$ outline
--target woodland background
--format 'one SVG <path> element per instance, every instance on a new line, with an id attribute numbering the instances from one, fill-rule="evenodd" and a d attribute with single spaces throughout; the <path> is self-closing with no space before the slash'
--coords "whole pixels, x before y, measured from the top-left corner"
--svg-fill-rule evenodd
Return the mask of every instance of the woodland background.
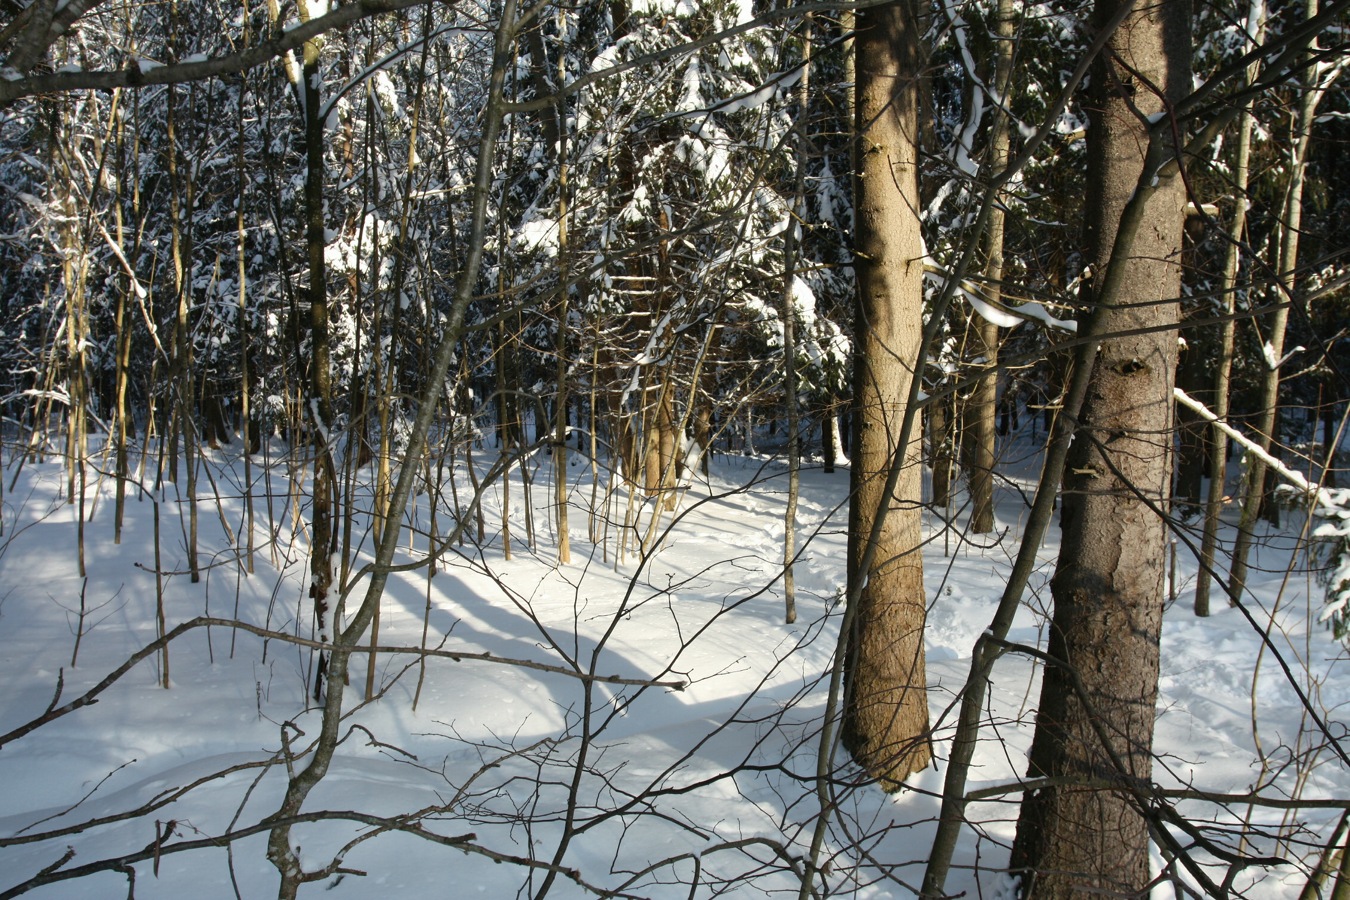
<path id="1" fill-rule="evenodd" d="M 1069 872 L 1067 886 L 1025 878 L 990 890 L 1137 895 L 1156 877 L 1177 895 L 1264 895 L 1249 869 L 1294 864 L 1310 892 L 1348 890 L 1344 727 L 1313 688 L 1312 658 L 1338 658 L 1350 627 L 1350 502 L 1344 432 L 1350 394 L 1350 134 L 1346 2 L 767 3 L 714 0 L 537 4 L 376 0 L 339 4 L 0 2 L 0 395 L 3 399 L 4 570 L 40 572 L 23 532 L 56 521 L 78 588 L 66 587 L 76 663 L 84 637 L 110 640 L 98 672 L 19 679 L 0 754 L 20 755 L 144 660 L 168 689 L 170 646 L 207 627 L 302 650 L 263 772 L 277 781 L 274 808 L 202 838 L 157 811 L 217 776 L 194 774 L 155 801 L 23 838 L 58 801 L 26 805 L 0 849 L 46 844 L 5 896 L 116 871 L 134 886 L 163 855 L 208 853 L 260 835 L 282 897 L 343 875 L 346 848 L 317 861 L 294 847 L 305 826 L 343 821 L 357 844 L 391 832 L 510 863 L 512 892 L 646 896 L 652 893 L 899 891 L 940 897 L 973 793 L 949 741 L 988 742 L 1000 716 L 980 706 L 996 658 L 1009 653 L 1049 665 L 1046 695 L 1096 697 L 1138 657 L 1126 626 L 1085 658 L 1057 644 L 1068 574 L 1043 601 L 1055 559 L 1038 556 L 1059 497 L 1090 496 L 1082 479 L 1112 472 L 1114 513 L 1066 505 L 1065 536 L 1138 519 L 1148 536 L 1118 543 L 1121 607 L 1157 609 L 1144 641 L 1156 657 L 1164 605 L 1203 616 L 1243 608 L 1256 651 L 1280 658 L 1302 715 L 1285 766 L 1263 761 L 1242 815 L 1178 809 L 1152 780 L 1156 659 L 1125 706 L 1145 709 L 1146 729 L 1100 716 L 1124 736 L 1054 768 L 1034 751 L 1027 796 L 1066 785 L 1129 820 L 1069 861 L 1040 859 L 1029 826 L 995 839 L 1001 858 L 960 864 L 977 872 Z M 635 697 L 600 702 L 603 638 L 584 661 L 582 599 L 614 598 L 615 626 L 652 587 L 651 569 L 685 533 L 760 511 L 737 503 L 768 489 L 779 526 L 750 576 L 708 575 L 741 599 L 771 595 L 793 626 L 802 563 L 833 555 L 835 569 L 806 575 L 811 677 L 784 710 L 812 709 L 816 726 L 782 758 L 736 760 L 713 781 L 759 766 L 784 768 L 809 825 L 736 848 L 758 861 L 711 881 L 681 852 L 626 882 L 595 876 L 567 853 L 589 822 L 667 817 L 661 779 L 634 790 L 594 759 L 604 731 L 594 717 L 682 682 L 676 662 L 718 617 L 676 634 L 672 661 L 623 676 Z M 453 802 L 418 811 L 320 813 L 305 804 L 354 730 L 351 704 L 392 704 L 390 686 L 423 679 L 428 660 L 494 653 L 434 633 L 430 579 L 459 565 L 504 586 L 536 650 L 513 661 L 577 683 L 585 695 L 550 738 L 491 751 L 535 771 L 493 823 L 551 835 L 549 849 L 512 850 L 438 824 L 475 818 Z M 986 592 L 1004 600 L 970 628 L 969 680 L 938 708 L 922 672 L 924 620 L 944 603 L 930 579 L 937 550 L 999 556 Z M 868 831 L 832 831 L 849 796 L 915 787 L 932 751 L 947 780 L 931 790 L 918 874 L 870 856 Z M 115 625 L 93 615 L 87 580 L 125 539 L 155 584 L 142 620 Z M 1270 569 L 1304 573 L 1308 652 L 1294 664 L 1277 645 Z M 208 586 L 228 571 L 287 598 L 287 612 L 211 608 Z M 1150 368 L 1158 378 L 1124 398 L 1160 418 L 1114 431 L 1102 423 L 1111 377 Z M 68 836 L 127 821 L 153 826 L 149 848 L 60 854 Z M 892 138 L 874 137 L 887 113 L 869 113 L 869 73 L 899 60 L 887 107 L 910 107 Z M 384 593 L 426 583 L 426 616 L 384 634 Z M 887 227 L 872 219 L 877 155 L 905 155 Z M 907 229 L 906 288 L 874 289 L 891 236 Z M 1329 794 L 1307 798 L 1266 771 L 1306 784 L 1317 759 L 1337 768 Z M 903 738 L 865 719 L 873 682 L 886 720 L 917 702 Z M 521 599 L 560 589 L 575 607 L 561 624 Z M 1252 823 L 1266 784 L 1289 809 L 1278 829 Z M 755 751 L 802 722 L 766 713 Z M 1156 23 L 1165 80 L 1152 77 L 1143 37 Z M 615 795 L 593 809 L 578 792 L 588 778 Z M 541 796 L 571 778 L 570 792 L 536 818 Z M 872 596 L 903 598 L 909 612 L 878 611 Z M 1131 474 L 1154 453 L 1162 482 Z M 613 570 L 618 585 L 590 587 L 592 573 Z M 388 654 L 421 660 L 390 675 Z M 890 314 L 910 336 L 887 337 Z"/>

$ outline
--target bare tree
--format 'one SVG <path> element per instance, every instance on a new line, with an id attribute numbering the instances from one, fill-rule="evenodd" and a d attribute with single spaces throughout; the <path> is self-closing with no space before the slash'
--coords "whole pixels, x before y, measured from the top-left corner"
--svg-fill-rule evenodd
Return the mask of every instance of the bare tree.
<path id="1" fill-rule="evenodd" d="M 994 482 L 999 340 L 999 325 L 981 316 L 976 316 L 971 323 L 972 341 L 971 353 L 984 373 L 976 383 L 964 407 L 962 456 L 968 479 L 972 503 L 970 529 L 973 534 L 985 534 L 994 531 Z M 1014 14 L 1011 0 L 998 0 L 994 16 L 994 59 L 991 84 L 997 107 L 992 110 L 988 170 L 1001 173 L 1007 167 L 1010 157 L 1011 114 L 1007 108 L 1013 60 Z M 999 201 L 991 209 L 985 235 L 984 289 L 994 300 L 999 299 L 1004 272 L 1004 205 Z"/>
<path id="2" fill-rule="evenodd" d="M 1250 161 L 1254 121 L 1247 101 L 1239 118 L 1232 178 L 1236 196 L 1227 231 L 1228 240 L 1219 287 L 1225 315 L 1219 339 L 1219 358 L 1213 374 L 1214 412 L 1219 419 L 1226 419 L 1229 408 L 1236 325 L 1233 315 L 1236 311 L 1239 267 L 1246 227 Z M 1228 437 L 1222 428 L 1214 427 L 1210 437 L 1209 465 L 1211 479 L 1206 496 L 1200 561 L 1193 607 L 1197 616 L 1210 615 L 1211 572 L 1215 563 L 1220 513 L 1224 502 L 1228 453 Z M 1265 5 L 1261 0 L 1250 0 L 1244 31 L 1249 41 L 1258 42 L 1264 29 Z M 1258 75 L 1256 63 L 1251 63 L 1244 78 L 1249 84 Z"/>

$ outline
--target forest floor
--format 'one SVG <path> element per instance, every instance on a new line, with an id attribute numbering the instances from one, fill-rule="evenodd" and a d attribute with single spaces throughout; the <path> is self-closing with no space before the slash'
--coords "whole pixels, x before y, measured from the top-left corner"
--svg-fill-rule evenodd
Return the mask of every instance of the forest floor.
<path id="1" fill-rule="evenodd" d="M 346 813 L 293 828 L 306 867 L 324 867 L 351 840 L 341 871 L 301 890 L 301 896 L 431 898 L 538 896 L 554 861 L 564 871 L 547 893 L 572 899 L 603 890 L 639 897 L 794 896 L 819 813 L 815 777 L 844 580 L 848 472 L 802 471 L 796 625 L 785 625 L 781 565 L 787 469 L 774 459 L 720 455 L 656 524 L 660 540 L 645 559 L 630 546 L 615 563 L 627 495 L 617 491 L 591 543 L 592 467 L 578 454 L 569 469 L 572 563 L 557 566 L 549 458 L 530 458 L 536 547 L 529 549 L 520 479 L 511 478 L 512 559 L 502 553 L 500 482 L 484 493 L 485 540 L 453 544 L 432 574 L 419 567 L 392 577 L 380 612 L 380 645 L 451 651 L 459 655 L 378 654 L 367 704 L 368 657 L 354 656 L 344 743 L 304 809 Z M 318 733 L 313 650 L 219 625 L 191 630 L 135 666 L 87 705 L 0 745 L 0 897 L 31 880 L 158 847 L 134 868 L 135 897 L 255 898 L 276 895 L 278 874 L 266 857 L 266 829 L 215 848 L 210 839 L 258 824 L 277 809 L 287 776 L 281 748 L 301 749 Z M 113 482 L 90 467 L 80 575 L 77 506 L 68 502 L 61 463 L 6 460 L 0 552 L 0 735 L 82 695 L 157 636 L 160 607 L 168 628 L 205 614 L 310 637 L 304 495 L 291 496 L 284 446 L 275 442 L 254 464 L 254 572 L 245 572 L 243 470 L 238 445 L 205 452 L 199 479 L 200 581 L 188 575 L 186 507 L 179 484 L 129 497 L 121 544 L 113 543 Z M 1310 708 L 1344 739 L 1350 690 L 1345 651 L 1318 619 L 1324 591 L 1297 540 L 1303 517 L 1295 512 L 1259 546 L 1245 612 L 1222 603 L 1203 621 L 1190 612 L 1197 563 L 1182 543 L 1163 638 L 1154 781 L 1165 788 L 1345 801 L 1350 795 L 1348 767 L 1313 722 Z M 937 762 L 892 797 L 862 784 L 836 748 L 833 788 L 839 796 L 821 845 L 824 889 L 836 897 L 912 897 L 931 843 L 957 695 L 976 639 L 989 624 L 1016 551 L 1038 463 L 1029 439 L 1001 447 L 1012 475 L 999 486 L 997 537 L 962 539 L 963 514 L 926 513 L 927 659 Z M 1037 666 L 1013 653 L 997 663 L 970 789 L 991 789 L 971 807 L 947 890 L 970 897 L 1000 897 L 1038 693 Z M 1245 867 L 1232 886 L 1254 898 L 1296 898 L 1341 816 L 1337 808 L 1285 809 L 1185 800 L 1175 807 L 1198 831 L 1171 830 L 1188 847 L 1198 838 L 1287 864 Z M 1058 532 L 1052 530 L 1010 640 L 1034 645 L 1043 638 Z M 127 871 L 94 873 L 32 890 L 32 897 L 113 897 L 128 893 Z M 423 492 L 402 543 L 405 561 L 424 559 L 433 520 Z M 460 466 L 454 495 L 446 485 L 434 528 L 443 534 L 472 489 Z M 367 515 L 353 516 L 354 569 L 371 555 Z M 681 690 L 581 677 L 585 674 L 688 684 Z M 1212 853 L 1194 851 L 1216 881 L 1225 873 Z M 458 847 L 430 841 L 411 826 L 464 840 Z M 646 503 L 633 530 L 643 535 L 654 506 Z M 1176 896 L 1166 882 L 1152 896 Z"/>

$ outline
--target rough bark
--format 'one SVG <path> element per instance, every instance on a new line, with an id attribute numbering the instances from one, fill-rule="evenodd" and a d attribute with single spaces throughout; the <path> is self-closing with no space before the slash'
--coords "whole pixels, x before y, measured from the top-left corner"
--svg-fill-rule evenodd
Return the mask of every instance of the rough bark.
<path id="1" fill-rule="evenodd" d="M 1069 456 L 1063 496 L 1062 547 L 1052 586 L 1054 605 L 1046 666 L 1028 776 L 1055 780 L 1024 797 L 1011 864 L 1022 875 L 1021 894 L 1041 898 L 1079 897 L 1089 893 L 1138 895 L 1148 883 L 1148 827 L 1132 791 L 1149 781 L 1165 582 L 1165 530 L 1160 514 L 1170 493 L 1171 395 L 1175 374 L 1177 303 L 1184 196 L 1180 179 L 1158 170 L 1174 153 L 1165 127 L 1150 135 L 1149 117 L 1165 109 L 1153 86 L 1177 100 L 1189 87 L 1189 5 L 1172 1 L 1133 9 L 1115 34 L 1093 77 L 1089 129 L 1088 258 L 1102 277 L 1093 292 L 1107 340 L 1102 341 Z M 1093 14 L 1099 23 L 1118 12 L 1118 0 L 1099 0 Z"/>
<path id="2" fill-rule="evenodd" d="M 855 222 L 857 289 L 855 317 L 854 428 L 848 576 L 851 596 L 858 596 L 848 647 L 847 684 L 842 739 L 857 761 L 888 790 L 898 789 L 905 777 L 926 765 L 930 758 L 923 638 L 926 609 L 920 552 L 920 431 L 899 434 L 921 341 L 923 254 L 918 217 L 917 143 L 922 23 L 917 2 L 893 2 L 858 11 L 856 41 L 858 161 Z M 882 519 L 876 551 L 865 571 L 862 567 L 867 542 L 878 518 Z M 893 492 L 886 492 L 889 470 L 898 453 L 904 465 Z"/>

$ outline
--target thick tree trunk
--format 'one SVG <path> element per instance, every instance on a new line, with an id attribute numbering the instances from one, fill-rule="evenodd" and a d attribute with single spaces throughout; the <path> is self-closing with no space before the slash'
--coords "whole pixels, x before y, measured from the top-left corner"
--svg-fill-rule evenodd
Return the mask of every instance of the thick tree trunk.
<path id="1" fill-rule="evenodd" d="M 926 609 L 921 554 L 921 433 L 899 434 L 921 341 L 923 250 L 917 214 L 919 208 L 917 144 L 922 22 L 917 2 L 893 2 L 858 11 L 856 40 L 858 159 L 855 223 L 858 290 L 855 317 L 854 428 L 848 576 L 850 595 L 858 598 L 848 643 L 847 690 L 841 736 L 856 760 L 888 790 L 898 789 L 909 774 L 927 765 L 931 756 L 923 640 Z M 878 518 L 882 520 L 876 550 L 863 570 L 868 544 Z M 893 493 L 886 490 L 891 466 L 902 465 Z"/>
<path id="2" fill-rule="evenodd" d="M 1025 897 L 1066 898 L 1098 893 L 1136 897 L 1149 883 L 1147 825 L 1132 791 L 1149 780 L 1165 581 L 1163 516 L 1170 489 L 1171 398 L 1176 358 L 1176 321 L 1184 195 L 1180 179 L 1158 169 L 1174 153 L 1168 137 L 1151 137 L 1147 116 L 1163 112 L 1164 104 L 1146 85 L 1162 86 L 1174 100 L 1189 89 L 1189 9 L 1183 2 L 1135 8 L 1111 39 L 1111 50 L 1094 69 L 1089 132 L 1089 260 L 1099 275 L 1093 289 L 1104 334 L 1120 335 L 1102 342 L 1070 452 L 1064 488 L 1061 554 L 1052 583 L 1054 614 L 1028 777 L 1054 780 L 1025 794 L 1011 861 Z M 1098 0 L 1094 14 L 1099 23 L 1117 12 L 1118 0 Z"/>

